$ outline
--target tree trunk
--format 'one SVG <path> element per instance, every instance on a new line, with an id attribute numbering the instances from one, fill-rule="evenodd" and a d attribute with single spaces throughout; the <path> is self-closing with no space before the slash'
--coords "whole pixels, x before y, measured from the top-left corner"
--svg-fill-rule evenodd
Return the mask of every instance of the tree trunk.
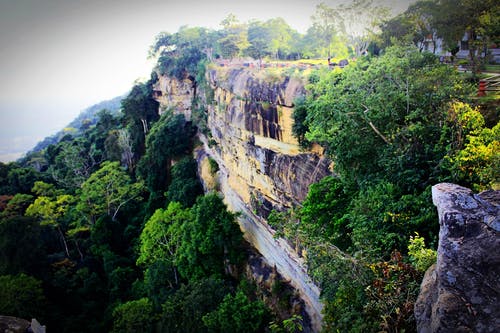
<path id="1" fill-rule="evenodd" d="M 57 228 L 59 232 L 61 238 L 63 242 L 66 254 L 69 259 L 70 257 L 69 251 L 66 239 L 62 230 L 60 226 L 58 224 Z"/>

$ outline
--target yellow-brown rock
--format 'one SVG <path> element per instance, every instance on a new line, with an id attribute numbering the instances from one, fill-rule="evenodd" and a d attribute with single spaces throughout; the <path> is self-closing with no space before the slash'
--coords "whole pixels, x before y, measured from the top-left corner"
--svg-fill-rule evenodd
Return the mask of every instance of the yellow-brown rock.
<path id="1" fill-rule="evenodd" d="M 159 75 L 158 80 L 153 87 L 153 96 L 160 104 L 160 114 L 168 109 L 172 109 L 177 114 L 184 114 L 187 120 L 191 120 L 191 104 L 195 94 L 195 90 L 192 81 L 188 78 L 181 80 L 163 75 Z"/>
<path id="2" fill-rule="evenodd" d="M 299 293 L 304 302 L 313 330 L 320 331 L 322 318 L 322 305 L 319 299 L 319 291 L 307 274 L 304 261 L 285 240 L 273 238 L 274 232 L 266 222 L 266 218 L 272 209 L 282 210 L 299 204 L 305 199 L 310 184 L 318 181 L 330 173 L 330 161 L 322 155 L 322 150 L 316 147 L 314 151 L 303 152 L 292 134 L 294 100 L 305 93 L 303 82 L 297 78 L 270 76 L 263 70 L 235 67 L 214 67 L 207 70 L 207 80 L 213 92 L 213 100 L 207 100 L 205 104 L 208 114 L 207 125 L 210 135 L 199 134 L 203 147 L 196 150 L 199 172 L 206 190 L 217 188 L 224 196 L 225 202 L 231 210 L 240 212 L 239 222 L 245 237 L 260 253 L 271 267 L 275 267 L 278 271 Z M 191 119 L 191 99 L 196 92 L 194 88 L 189 89 L 190 82 L 161 77 L 155 87 L 155 96 L 163 109 L 173 108 L 176 113 L 185 113 L 187 121 Z M 208 158 L 214 159 L 219 164 L 219 170 L 215 176 L 208 171 Z"/>

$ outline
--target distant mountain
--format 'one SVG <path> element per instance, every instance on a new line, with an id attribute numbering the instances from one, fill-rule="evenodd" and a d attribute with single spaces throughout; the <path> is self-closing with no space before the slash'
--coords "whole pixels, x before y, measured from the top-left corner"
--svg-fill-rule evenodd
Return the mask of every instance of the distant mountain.
<path id="1" fill-rule="evenodd" d="M 122 96 L 118 96 L 112 99 L 100 102 L 81 111 L 79 115 L 63 129 L 53 135 L 49 136 L 38 142 L 34 148 L 29 153 L 39 152 L 49 146 L 49 145 L 58 143 L 63 136 L 67 134 L 71 134 L 74 136 L 81 134 L 82 125 L 93 125 L 97 122 L 98 118 L 97 116 L 98 112 L 104 109 L 108 110 L 112 114 L 116 114 L 120 112 L 121 102 L 125 95 Z"/>

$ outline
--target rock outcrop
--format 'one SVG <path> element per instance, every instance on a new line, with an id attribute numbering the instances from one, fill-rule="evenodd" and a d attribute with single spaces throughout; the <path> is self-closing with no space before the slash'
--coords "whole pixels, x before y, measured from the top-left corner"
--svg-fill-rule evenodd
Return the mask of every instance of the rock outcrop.
<path id="1" fill-rule="evenodd" d="M 166 109 L 172 109 L 177 114 L 184 114 L 187 120 L 191 120 L 191 109 L 193 98 L 195 97 L 196 91 L 192 80 L 188 78 L 181 80 L 163 75 L 160 75 L 157 81 L 153 87 L 153 96 L 160 104 L 160 114 L 166 111 Z"/>
<path id="2" fill-rule="evenodd" d="M 31 323 L 27 320 L 15 317 L 8 316 L 4 316 L 0 315 L 0 333 L 46 333 L 46 327 L 41 325 L 36 319 L 32 319 Z"/>
<path id="3" fill-rule="evenodd" d="M 320 331 L 322 319 L 322 305 L 319 299 L 319 291 L 307 274 L 303 260 L 287 242 L 273 237 L 274 232 L 265 220 L 272 209 L 282 210 L 300 203 L 306 196 L 310 184 L 331 173 L 331 162 L 323 156 L 321 149 L 306 152 L 301 150 L 292 133 L 294 99 L 305 93 L 303 81 L 285 76 L 273 76 L 264 70 L 251 69 L 239 67 L 214 67 L 207 69 L 207 80 L 212 91 L 210 100 L 206 100 L 208 136 L 200 134 L 200 140 L 204 144 L 195 151 L 206 190 L 217 189 L 222 193 L 229 208 L 240 213 L 239 221 L 245 237 L 260 253 L 270 267 L 276 267 L 278 273 L 296 289 L 303 300 L 314 331 Z M 162 108 L 173 108 L 178 112 L 184 113 L 189 121 L 192 112 L 188 98 L 196 93 L 193 89 L 187 90 L 189 83 L 163 77 L 156 85 L 155 95 Z M 216 175 L 209 174 L 207 166 L 209 157 L 219 164 L 219 170 Z"/>
<path id="4" fill-rule="evenodd" d="M 1 316 L 0 314 L 0 333 L 23 333 L 27 332 L 27 331 L 30 326 L 30 322 L 24 319 L 14 317 L 6 316 Z"/>
<path id="5" fill-rule="evenodd" d="M 415 313 L 418 331 L 422 333 L 435 332 L 473 332 L 477 333 L 488 332 L 500 332 L 500 191 L 488 191 L 475 195 L 471 190 L 454 184 L 443 183 L 434 186 L 432 190 L 433 202 L 438 208 L 440 228 L 437 263 L 427 271 L 421 286 L 421 291 L 415 306 Z"/>

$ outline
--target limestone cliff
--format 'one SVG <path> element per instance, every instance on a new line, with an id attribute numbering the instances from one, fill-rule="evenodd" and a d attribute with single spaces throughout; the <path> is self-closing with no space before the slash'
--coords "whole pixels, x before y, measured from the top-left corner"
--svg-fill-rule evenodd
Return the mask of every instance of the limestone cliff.
<path id="1" fill-rule="evenodd" d="M 415 306 L 415 314 L 419 333 L 438 332 L 500 332 L 500 191 L 489 191 L 474 195 L 471 190 L 457 185 L 442 183 L 434 186 L 432 190 L 433 202 L 438 208 L 440 228 L 437 264 L 427 271 L 421 286 L 421 291 Z"/>
<path id="2" fill-rule="evenodd" d="M 265 221 L 271 209 L 281 210 L 300 203 L 307 195 L 309 185 L 330 174 L 330 162 L 320 152 L 302 152 L 292 134 L 294 99 L 304 94 L 304 84 L 299 78 L 291 78 L 285 75 L 273 76 L 264 70 L 236 67 L 225 67 L 213 66 L 207 70 L 207 80 L 212 92 L 211 97 L 204 102 L 207 112 L 208 137 L 200 133 L 201 147 L 196 150 L 200 173 L 207 191 L 215 188 L 222 193 L 230 209 L 241 213 L 239 221 L 246 239 L 260 252 L 271 267 L 275 266 L 277 270 L 300 294 L 304 302 L 314 330 L 320 330 L 322 305 L 319 299 L 319 290 L 307 275 L 303 260 L 285 240 L 273 238 L 274 232 Z M 196 93 L 192 84 L 161 76 L 155 88 L 155 95 L 162 108 L 173 108 L 190 119 L 192 99 Z M 219 170 L 215 176 L 208 171 L 207 158 L 215 160 L 219 166 Z"/>
<path id="3" fill-rule="evenodd" d="M 191 108 L 193 99 L 195 96 L 196 92 L 194 84 L 192 80 L 188 78 L 181 80 L 162 75 L 160 75 L 153 88 L 154 97 L 160 104 L 160 114 L 164 112 L 167 109 L 172 109 L 177 114 L 184 114 L 188 122 L 191 118 Z"/>

